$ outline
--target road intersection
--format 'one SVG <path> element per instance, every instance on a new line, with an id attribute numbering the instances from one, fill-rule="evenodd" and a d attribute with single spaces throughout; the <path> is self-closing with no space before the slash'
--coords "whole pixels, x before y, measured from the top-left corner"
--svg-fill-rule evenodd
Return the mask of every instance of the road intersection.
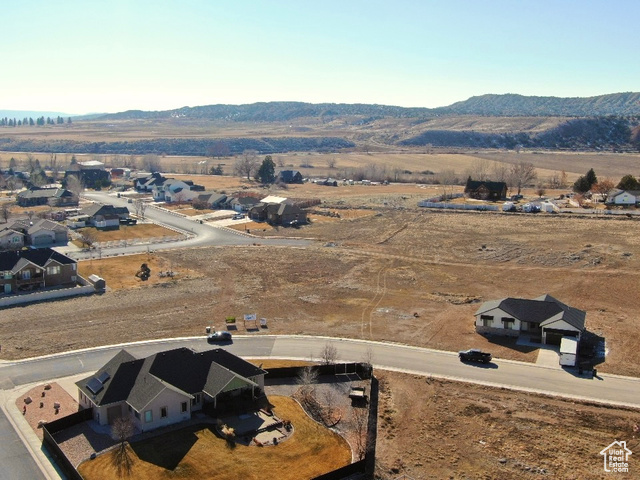
<path id="1" fill-rule="evenodd" d="M 336 347 L 340 361 L 363 361 L 369 358 L 377 369 L 405 372 L 430 377 L 443 378 L 529 392 L 636 408 L 640 408 L 640 379 L 606 374 L 593 378 L 589 375 L 580 375 L 576 372 L 521 362 L 498 359 L 488 365 L 462 364 L 455 353 L 389 343 L 325 337 L 260 335 L 236 335 L 232 344 L 222 346 L 235 354 L 246 358 L 318 360 L 324 347 L 329 343 Z M 32 385 L 95 371 L 116 354 L 120 349 L 125 348 L 135 356 L 142 357 L 164 350 L 186 347 L 199 351 L 214 348 L 204 336 L 157 340 L 101 347 L 12 362 L 0 362 L 0 396 L 4 413 L 13 418 L 14 427 L 20 428 L 20 413 L 15 406 L 16 393 Z M 6 471 L 0 471 L 0 479 L 19 478 L 12 475 L 18 472 L 31 472 L 37 464 L 27 454 L 29 450 L 16 444 L 20 438 L 4 417 L 0 414 L 0 438 L 10 443 L 11 451 L 6 450 L 2 465 L 12 465 Z M 31 453 L 41 465 L 48 461 L 40 449 L 35 449 L 31 441 Z M 46 468 L 47 475 L 38 478 L 56 478 L 51 469 Z"/>

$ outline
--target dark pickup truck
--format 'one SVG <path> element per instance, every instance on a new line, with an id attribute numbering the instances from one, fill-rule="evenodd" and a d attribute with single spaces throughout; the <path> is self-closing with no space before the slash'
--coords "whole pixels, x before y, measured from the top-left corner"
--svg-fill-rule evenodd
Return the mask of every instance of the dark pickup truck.
<path id="1" fill-rule="evenodd" d="M 472 361 L 484 363 L 489 363 L 492 359 L 492 354 L 476 349 L 469 349 L 471 350 L 462 351 L 458 352 L 459 358 L 462 361 Z"/>

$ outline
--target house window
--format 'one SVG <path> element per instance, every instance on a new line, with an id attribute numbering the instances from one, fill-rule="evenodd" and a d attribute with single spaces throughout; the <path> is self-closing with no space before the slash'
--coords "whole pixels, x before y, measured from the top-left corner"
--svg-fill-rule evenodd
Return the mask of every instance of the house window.
<path id="1" fill-rule="evenodd" d="M 493 316 L 485 315 L 481 315 L 481 317 L 482 325 L 486 327 L 490 327 L 492 324 L 494 318 Z"/>
<path id="2" fill-rule="evenodd" d="M 153 420 L 152 410 L 148 410 L 144 412 L 145 423 L 151 423 Z"/>
<path id="3" fill-rule="evenodd" d="M 27 280 L 31 278 L 31 271 L 29 270 L 25 270 L 21 272 L 21 277 L 23 280 Z"/>
<path id="4" fill-rule="evenodd" d="M 166 418 L 168 415 L 168 409 L 165 405 L 164 407 L 161 407 L 160 412 L 161 418 Z"/>
<path id="5" fill-rule="evenodd" d="M 13 242 L 16 243 L 20 243 L 20 237 L 16 236 L 17 237 L 13 237 Z"/>
<path id="6" fill-rule="evenodd" d="M 501 319 L 504 325 L 504 329 L 513 329 L 514 327 L 515 320 L 512 318 L 506 317 L 502 317 L 502 319 Z"/>
<path id="7" fill-rule="evenodd" d="M 73 263 L 72 266 L 72 270 L 75 271 L 76 271 L 77 265 L 78 264 Z"/>
<path id="8" fill-rule="evenodd" d="M 187 412 L 187 408 L 188 408 L 187 402 L 182 402 L 181 405 L 181 413 L 183 413 Z"/>
<path id="9" fill-rule="evenodd" d="M 49 266 L 51 267 L 47 267 L 47 274 L 50 275 L 55 275 L 60 274 L 61 271 L 60 266 Z"/>

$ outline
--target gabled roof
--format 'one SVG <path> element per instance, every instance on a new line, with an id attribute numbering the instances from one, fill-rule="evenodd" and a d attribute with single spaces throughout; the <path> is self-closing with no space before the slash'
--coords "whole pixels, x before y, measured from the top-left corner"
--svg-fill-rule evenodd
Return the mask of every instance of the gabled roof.
<path id="1" fill-rule="evenodd" d="M 25 260 L 41 268 L 45 268 L 49 262 L 54 261 L 60 264 L 64 265 L 76 263 L 76 261 L 50 248 L 43 248 L 41 249 L 35 249 L 12 251 L 4 252 L 0 252 L 0 271 L 8 271 L 13 270 L 20 260 Z"/>
<path id="2" fill-rule="evenodd" d="M 79 213 L 83 215 L 88 215 L 89 217 L 93 217 L 97 215 L 115 215 L 128 214 L 129 212 L 128 207 L 116 207 L 112 205 L 93 204 L 83 208 Z"/>
<path id="3" fill-rule="evenodd" d="M 296 170 L 281 170 L 278 175 L 280 179 L 286 182 L 288 181 L 292 181 L 297 175 L 301 177 L 302 176 L 300 172 Z"/>
<path id="4" fill-rule="evenodd" d="M 46 230 L 62 232 L 66 232 L 67 228 L 55 222 L 45 219 L 39 219 L 29 226 L 27 230 L 28 234 L 33 234 L 41 230 Z"/>
<path id="5" fill-rule="evenodd" d="M 155 354 L 142 359 L 137 359 L 123 349 L 94 375 L 75 383 L 82 391 L 98 405 L 125 401 L 139 412 L 166 388 L 189 397 L 201 391 L 214 396 L 231 386 L 256 385 L 248 377 L 264 374 L 265 371 L 222 349 L 215 349 L 199 353 L 184 347 Z M 87 386 L 93 378 L 97 378 L 105 371 L 111 378 L 102 383 L 103 389 L 94 394 Z"/>
<path id="6" fill-rule="evenodd" d="M 542 326 L 546 323 L 551 323 L 558 320 L 563 320 L 570 325 L 577 329 L 581 330 L 585 329 L 586 312 L 566 305 L 548 294 L 546 294 L 532 300 L 516 298 L 507 298 L 485 302 L 475 313 L 476 316 L 497 308 L 499 308 L 506 313 L 519 320 L 531 323 L 536 323 Z"/>
<path id="7" fill-rule="evenodd" d="M 73 195 L 70 191 L 60 188 L 48 188 L 46 189 L 42 189 L 26 190 L 21 192 L 16 195 L 20 198 L 53 198 L 68 197 Z"/>
<path id="8" fill-rule="evenodd" d="M 464 191 L 471 190 L 476 190 L 482 186 L 484 186 L 490 191 L 497 192 L 501 192 L 508 187 L 505 182 L 481 181 L 468 180 Z"/>

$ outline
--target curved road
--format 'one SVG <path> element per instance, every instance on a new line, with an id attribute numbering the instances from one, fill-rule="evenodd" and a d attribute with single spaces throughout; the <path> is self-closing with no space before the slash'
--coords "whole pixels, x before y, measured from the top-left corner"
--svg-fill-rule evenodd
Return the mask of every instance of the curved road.
<path id="1" fill-rule="evenodd" d="M 277 336 L 258 334 L 234 337 L 234 342 L 222 347 L 242 357 L 269 358 L 286 358 L 307 360 L 320 357 L 322 350 L 328 341 L 337 348 L 340 361 L 362 361 L 369 358 L 376 368 L 458 380 L 524 391 L 640 408 L 640 379 L 604 374 L 597 378 L 581 377 L 569 371 L 506 360 L 498 360 L 489 365 L 478 366 L 460 363 L 456 353 L 432 350 L 397 344 L 333 338 L 296 336 Z M 22 444 L 23 439 L 7 420 L 5 413 L 20 417 L 13 402 L 17 395 L 10 395 L 13 389 L 78 374 L 94 372 L 123 348 L 140 357 L 164 350 L 181 347 L 189 347 L 199 351 L 212 348 L 204 336 L 198 337 L 160 340 L 95 348 L 12 362 L 0 362 L 0 396 L 3 400 L 0 413 L 0 440 L 2 444 L 0 479 L 29 478 L 48 478 L 38 469 L 38 462 L 50 478 L 56 478 L 37 442 L 29 442 L 30 450 Z"/>
<path id="2" fill-rule="evenodd" d="M 228 229 L 214 227 L 205 223 L 201 224 L 182 215 L 174 214 L 152 206 L 147 206 L 144 217 L 162 226 L 193 234 L 192 238 L 186 240 L 148 245 L 135 245 L 106 249 L 102 249 L 102 255 L 106 256 L 147 252 L 148 248 L 155 250 L 196 247 L 216 245 L 250 245 L 255 244 L 277 246 L 302 247 L 312 244 L 310 240 L 281 238 L 265 239 L 247 236 L 240 232 L 235 232 Z M 81 196 L 94 202 L 122 207 L 132 208 L 125 197 L 118 198 L 115 194 L 102 192 L 86 192 Z M 69 253 L 72 258 L 79 260 L 95 257 L 95 251 L 91 252 L 78 251 Z"/>

